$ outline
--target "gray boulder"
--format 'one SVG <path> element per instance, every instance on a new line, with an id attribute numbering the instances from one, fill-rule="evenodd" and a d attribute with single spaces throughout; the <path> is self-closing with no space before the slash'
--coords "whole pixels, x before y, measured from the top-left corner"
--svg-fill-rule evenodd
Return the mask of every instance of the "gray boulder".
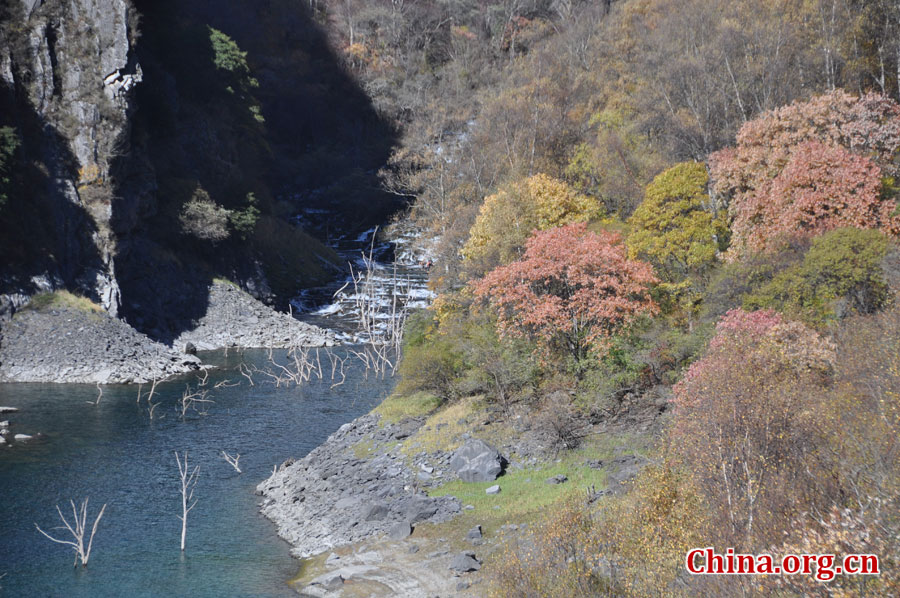
<path id="1" fill-rule="evenodd" d="M 407 522 L 399 522 L 391 527 L 388 533 L 389 537 L 394 540 L 401 540 L 410 536 L 413 530 L 412 526 Z"/>
<path id="2" fill-rule="evenodd" d="M 500 493 L 501 489 L 502 488 L 498 485 L 493 485 L 485 489 L 485 493 L 489 495 L 495 495 Z"/>
<path id="3" fill-rule="evenodd" d="M 452 570 L 461 573 L 479 570 L 481 566 L 480 562 L 475 558 L 475 552 L 468 551 L 459 554 L 453 559 L 449 567 Z"/>
<path id="4" fill-rule="evenodd" d="M 406 519 L 409 523 L 414 523 L 428 519 L 437 513 L 440 504 L 436 500 L 423 497 L 415 497 L 409 501 L 408 505 L 405 511 Z"/>
<path id="5" fill-rule="evenodd" d="M 495 480 L 502 471 L 503 461 L 497 449 L 481 440 L 475 439 L 470 439 L 453 454 L 449 464 L 451 469 L 456 472 L 460 479 L 466 482 L 482 482 Z"/>
<path id="6" fill-rule="evenodd" d="M 383 520 L 389 512 L 388 506 L 382 503 L 377 502 L 370 505 L 366 510 L 364 517 L 365 521 Z"/>

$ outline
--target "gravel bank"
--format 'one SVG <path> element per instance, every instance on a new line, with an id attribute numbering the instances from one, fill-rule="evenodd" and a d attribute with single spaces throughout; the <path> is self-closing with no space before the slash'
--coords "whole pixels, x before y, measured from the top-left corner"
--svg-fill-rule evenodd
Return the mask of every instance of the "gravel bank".
<path id="1" fill-rule="evenodd" d="M 0 321 L 0 382 L 99 383 L 103 384 L 148 382 L 197 369 L 202 365 L 200 359 L 184 352 L 189 343 L 197 350 L 211 350 L 232 347 L 250 348 L 263 347 L 283 348 L 295 345 L 316 346 L 331 346 L 336 343 L 333 332 L 302 322 L 268 307 L 240 289 L 227 283 L 213 283 L 209 291 L 207 311 L 194 328 L 181 334 L 170 347 L 155 341 L 137 331 L 124 321 L 110 316 L 104 312 L 63 305 L 37 309 L 21 309 L 10 319 Z"/>
<path id="2" fill-rule="evenodd" d="M 296 345 L 311 346 L 331 346 L 336 343 L 333 332 L 294 319 L 291 315 L 279 312 L 267 306 L 232 284 L 215 281 L 210 287 L 206 312 L 193 329 L 182 333 L 173 343 L 174 348 L 182 350 L 187 343 L 191 343 L 199 350 L 211 350 L 229 347 L 256 348 L 285 348 Z"/>
<path id="3" fill-rule="evenodd" d="M 18 312 L 11 320 L 0 323 L 0 382 L 112 383 L 146 382 L 197 369 L 201 363 L 198 358 L 175 351 L 137 332 L 126 323 L 103 312 L 85 311 L 69 307 L 36 311 L 27 309 Z"/>

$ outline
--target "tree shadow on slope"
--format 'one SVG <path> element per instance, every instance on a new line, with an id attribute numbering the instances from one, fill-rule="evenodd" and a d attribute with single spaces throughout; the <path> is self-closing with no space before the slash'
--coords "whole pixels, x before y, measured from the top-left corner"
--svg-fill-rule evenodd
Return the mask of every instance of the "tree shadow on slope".
<path id="1" fill-rule="evenodd" d="M 116 161 L 113 172 L 118 188 L 112 223 L 120 243 L 115 268 L 123 296 L 123 313 L 131 325 L 159 340 L 170 342 L 207 312 L 209 284 L 218 276 L 232 280 L 262 300 L 282 307 L 303 288 L 323 284 L 340 271 L 339 259 L 330 249 L 297 227 L 293 219 L 305 209 L 327 206 L 341 215 L 346 233 L 381 222 L 400 207 L 393 198 L 378 190 L 376 172 L 386 161 L 397 137 L 393 128 L 379 117 L 365 94 L 343 68 L 319 28 L 302 5 L 287 0 L 220 2 L 201 0 L 137 0 L 142 16 L 137 55 L 143 71 L 143 82 L 137 87 L 129 153 Z M 200 205 L 205 215 L 196 227 L 184 217 Z"/>

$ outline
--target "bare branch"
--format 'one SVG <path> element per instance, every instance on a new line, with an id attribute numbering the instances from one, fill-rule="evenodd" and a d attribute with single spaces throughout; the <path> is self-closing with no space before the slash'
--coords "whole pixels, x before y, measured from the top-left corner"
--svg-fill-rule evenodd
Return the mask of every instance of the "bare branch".
<path id="1" fill-rule="evenodd" d="M 239 467 L 238 463 L 241 456 L 240 454 L 235 455 L 237 456 L 232 456 L 223 450 L 221 454 L 224 460 L 228 463 L 235 469 L 238 474 L 243 473 Z"/>
<path id="2" fill-rule="evenodd" d="M 54 529 L 66 529 L 72 536 L 73 540 L 58 539 L 43 530 L 35 523 L 35 527 L 40 533 L 53 542 L 71 546 L 75 552 L 74 567 L 80 562 L 83 568 L 87 566 L 91 552 L 93 539 L 98 527 L 99 522 L 105 512 L 106 504 L 103 505 L 93 523 L 86 548 L 84 543 L 87 519 L 88 498 L 85 498 L 78 509 L 73 500 L 70 500 L 73 514 L 73 519 L 71 524 L 62 513 L 57 504 L 56 509 L 63 526 Z"/>

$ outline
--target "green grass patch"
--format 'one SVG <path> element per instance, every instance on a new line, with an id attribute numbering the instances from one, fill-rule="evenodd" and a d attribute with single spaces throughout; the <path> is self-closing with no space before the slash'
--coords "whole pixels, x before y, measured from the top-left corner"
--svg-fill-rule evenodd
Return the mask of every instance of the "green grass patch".
<path id="1" fill-rule="evenodd" d="M 406 396 L 394 394 L 386 398 L 372 411 L 380 416 L 382 424 L 399 422 L 407 418 L 427 415 L 435 411 L 442 403 L 441 398 L 426 392 L 419 392 Z"/>
<path id="2" fill-rule="evenodd" d="M 450 482 L 430 492 L 431 496 L 453 495 L 459 499 L 463 505 L 473 505 L 473 510 L 464 511 L 466 519 L 472 519 L 472 525 L 480 522 L 486 534 L 494 534 L 503 523 L 528 523 L 545 512 L 548 507 L 574 493 L 585 493 L 590 486 L 600 490 L 606 486 L 606 472 L 575 463 L 576 459 L 568 458 L 549 466 L 510 471 L 493 482 L 471 483 L 456 481 Z M 559 474 L 567 475 L 568 481 L 562 484 L 548 484 L 545 480 Z M 496 495 L 487 495 L 484 490 L 495 484 L 501 485 L 501 492 Z"/>
<path id="3" fill-rule="evenodd" d="M 217 276 L 213 278 L 212 282 L 216 284 L 227 285 L 236 288 L 240 290 L 240 288 L 238 284 L 227 278 Z"/>
<path id="4" fill-rule="evenodd" d="M 591 486 L 598 491 L 607 487 L 607 469 L 594 469 L 584 464 L 588 461 L 600 459 L 607 462 L 616 456 L 630 454 L 642 454 L 646 452 L 650 439 L 646 436 L 637 434 L 605 434 L 589 438 L 579 449 L 561 454 L 558 461 L 528 468 L 509 470 L 494 482 L 470 483 L 459 481 L 448 482 L 439 488 L 428 491 L 431 496 L 451 495 L 457 497 L 463 505 L 471 505 L 475 509 L 467 510 L 450 522 L 439 526 L 435 533 L 439 533 L 449 525 L 458 528 L 454 535 L 464 537 L 465 531 L 477 524 L 482 525 L 484 534 L 490 536 L 496 534 L 503 524 L 533 524 L 545 517 L 548 508 L 574 495 L 585 496 Z M 569 480 L 561 484 L 548 484 L 545 480 L 559 474 L 566 475 Z M 495 484 L 501 485 L 501 492 L 496 495 L 487 495 L 484 490 Z"/>
<path id="5" fill-rule="evenodd" d="M 68 308 L 88 313 L 98 313 L 103 312 L 103 308 L 89 299 L 85 297 L 77 295 L 65 290 L 41 293 L 34 295 L 24 309 L 36 311 L 45 311 L 53 309 L 59 309 Z"/>
<path id="6" fill-rule="evenodd" d="M 411 456 L 421 452 L 452 451 L 459 447 L 462 443 L 461 435 L 466 432 L 471 432 L 474 418 L 478 410 L 478 403 L 482 397 L 468 397 L 447 405 L 428 417 L 425 423 L 411 436 L 404 441 L 402 449 L 404 454 Z"/>

